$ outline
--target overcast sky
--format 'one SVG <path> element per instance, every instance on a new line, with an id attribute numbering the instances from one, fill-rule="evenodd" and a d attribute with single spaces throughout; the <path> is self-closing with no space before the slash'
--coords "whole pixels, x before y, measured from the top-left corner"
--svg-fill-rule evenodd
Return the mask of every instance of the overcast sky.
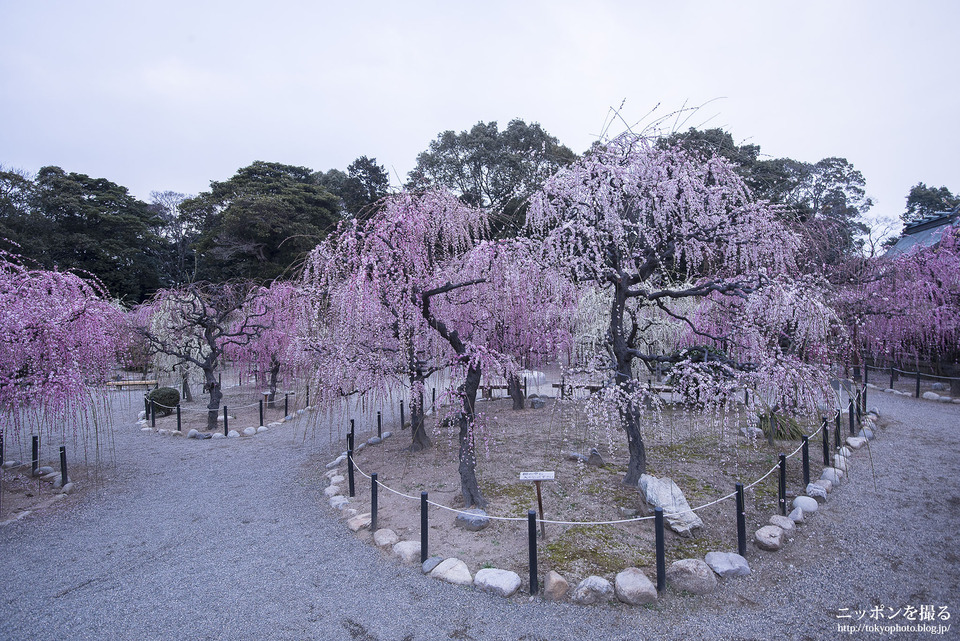
<path id="1" fill-rule="evenodd" d="M 33 172 L 46 164 L 115 181 L 146 201 L 155 189 L 196 193 L 258 159 L 321 169 L 344 168 L 361 154 L 377 158 L 400 184 L 422 150 L 443 130 L 463 131 L 481 120 L 505 124 L 514 117 L 537 123 L 579 153 L 600 135 L 614 106 L 633 124 L 658 105 L 661 116 L 681 106 L 706 104 L 685 124 L 728 129 L 737 141 L 759 144 L 763 154 L 812 162 L 828 156 L 844 156 L 864 173 L 876 216 L 898 217 L 910 187 L 920 181 L 960 192 L 960 82 L 959 2 L 947 1 L 794 2 L 568 1 L 377 2 L 351 1 L 100 1 L 0 0 L 0 164 Z"/>

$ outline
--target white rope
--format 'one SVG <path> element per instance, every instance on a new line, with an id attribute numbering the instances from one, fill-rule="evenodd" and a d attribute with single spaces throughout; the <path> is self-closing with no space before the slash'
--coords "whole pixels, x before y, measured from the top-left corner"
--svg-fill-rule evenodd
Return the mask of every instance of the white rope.
<path id="1" fill-rule="evenodd" d="M 602 521 L 562 521 L 543 519 L 537 519 L 537 521 L 547 524 L 575 526 L 598 525 L 614 525 L 639 522 L 654 519 L 655 515 L 625 519 Z M 715 500 L 697 507 L 668 513 L 670 514 L 681 514 L 699 511 L 735 497 L 736 491 Z M 459 514 L 475 515 L 468 512 L 437 503 L 428 499 L 427 503 L 440 509 Z M 419 501 L 419 497 L 408 495 L 393 489 L 378 480 L 377 485 L 396 495 L 412 500 Z M 525 517 L 506 517 L 487 515 L 490 520 L 521 522 L 529 520 Z M 372 479 L 353 461 L 354 469 L 367 479 Z M 780 466 L 776 466 L 762 478 L 747 487 L 752 487 L 764 479 Z"/>

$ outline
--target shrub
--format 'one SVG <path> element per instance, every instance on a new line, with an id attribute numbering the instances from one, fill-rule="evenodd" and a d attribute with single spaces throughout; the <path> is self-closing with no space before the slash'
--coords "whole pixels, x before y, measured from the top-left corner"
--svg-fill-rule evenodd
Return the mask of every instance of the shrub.
<path id="1" fill-rule="evenodd" d="M 159 415 L 164 416 L 170 415 L 175 407 L 180 403 L 180 394 L 175 388 L 169 387 L 160 387 L 151 391 L 147 396 L 148 400 L 157 403 L 156 411 Z"/>

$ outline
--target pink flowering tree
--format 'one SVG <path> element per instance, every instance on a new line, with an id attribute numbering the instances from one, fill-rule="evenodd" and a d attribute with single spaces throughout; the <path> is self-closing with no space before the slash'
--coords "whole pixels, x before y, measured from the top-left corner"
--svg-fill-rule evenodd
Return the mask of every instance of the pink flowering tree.
<path id="1" fill-rule="evenodd" d="M 424 383 L 432 373 L 449 368 L 453 379 L 460 382 L 456 392 L 461 488 L 466 505 L 485 506 L 475 473 L 475 437 L 480 428 L 475 403 L 483 372 L 502 374 L 515 371 L 519 365 L 505 349 L 532 342 L 535 328 L 513 326 L 524 321 L 520 309 L 538 309 L 530 282 L 537 282 L 536 264 L 524 252 L 521 243 L 484 241 L 486 217 L 483 211 L 465 205 L 449 193 L 436 191 L 418 195 L 403 193 L 386 200 L 382 209 L 366 222 L 349 221 L 315 250 L 305 267 L 303 288 L 314 305 L 319 338 L 303 353 L 316 360 L 315 370 L 324 373 L 326 395 L 336 397 L 352 393 L 386 393 L 400 381 L 411 387 L 412 452 L 431 446 L 424 424 Z M 535 293 L 548 300 L 554 285 L 547 283 Z M 555 339 L 546 334 L 545 344 Z"/>
<path id="2" fill-rule="evenodd" d="M 161 290 L 151 300 L 138 307 L 133 316 L 134 328 L 148 343 L 153 350 L 191 364 L 200 370 L 204 377 L 204 392 L 209 392 L 207 430 L 216 430 L 222 393 L 217 375 L 227 348 L 245 346 L 265 332 L 266 326 L 262 321 L 265 311 L 254 306 L 253 301 L 262 295 L 260 288 L 246 282 L 228 282 L 224 283 L 194 283 L 177 289 Z"/>
<path id="3" fill-rule="evenodd" d="M 0 409 L 3 413 L 3 424 L 22 427 L 23 410 L 30 408 L 54 419 L 45 421 L 47 425 L 65 426 L 70 412 L 91 405 L 95 400 L 97 385 L 106 381 L 116 364 L 122 313 L 107 300 L 107 291 L 94 280 L 86 280 L 73 273 L 29 268 L 16 256 L 2 252 L 0 256 Z"/>
<path id="4" fill-rule="evenodd" d="M 856 313 L 852 320 L 859 325 L 863 345 L 877 360 L 890 356 L 898 360 L 929 359 L 947 376 L 960 377 L 960 229 L 953 229 L 944 234 L 938 244 L 892 259 L 879 258 L 872 261 L 871 268 L 872 277 L 853 284 L 840 294 Z M 960 396 L 960 381 L 954 379 L 950 384 L 953 395 Z"/>
<path id="5" fill-rule="evenodd" d="M 822 399 L 827 345 L 836 318 L 811 289 L 795 286 L 790 278 L 798 240 L 779 221 L 771 205 L 753 201 L 747 187 L 728 162 L 716 157 L 703 163 L 678 148 L 663 148 L 640 136 L 625 134 L 589 152 L 583 159 L 555 175 L 532 200 L 528 220 L 543 243 L 547 260 L 565 269 L 573 280 L 601 289 L 606 296 L 605 334 L 601 343 L 604 352 L 594 361 L 594 375 L 607 383 L 596 399 L 626 433 L 630 456 L 624 484 L 635 485 L 646 468 L 646 452 L 642 434 L 643 408 L 660 405 L 661 399 L 637 381 L 639 372 L 652 370 L 658 362 L 669 369 L 678 390 L 699 403 L 719 407 L 731 401 L 733 390 L 748 384 L 765 390 L 760 400 L 769 404 L 792 395 L 792 383 Z M 647 327 L 669 321 L 680 328 L 677 347 L 668 354 L 650 350 L 644 336 Z"/>
<path id="6" fill-rule="evenodd" d="M 256 319 L 256 325 L 262 330 L 252 334 L 248 342 L 230 341 L 225 345 L 225 357 L 257 374 L 258 382 L 265 385 L 269 391 L 268 400 L 270 408 L 275 401 L 281 372 L 292 372 L 294 360 L 293 350 L 295 345 L 301 297 L 300 290 L 291 282 L 274 281 L 269 287 L 260 288 L 256 295 L 251 295 L 234 319 L 235 329 L 239 329 L 251 319 Z"/>

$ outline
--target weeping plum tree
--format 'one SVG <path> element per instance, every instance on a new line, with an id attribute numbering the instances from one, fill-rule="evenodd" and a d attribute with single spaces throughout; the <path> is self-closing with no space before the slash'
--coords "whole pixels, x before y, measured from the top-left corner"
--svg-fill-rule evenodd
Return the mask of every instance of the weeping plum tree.
<path id="1" fill-rule="evenodd" d="M 607 382 L 600 396 L 626 433 L 630 457 L 624 484 L 635 485 L 646 468 L 646 452 L 641 430 L 642 408 L 662 402 L 637 382 L 636 367 L 661 363 L 670 368 L 679 388 L 701 402 L 725 403 L 733 387 L 748 381 L 768 389 L 768 398 L 786 395 L 777 379 L 796 365 L 821 356 L 834 316 L 802 287 L 794 287 L 788 277 L 798 241 L 780 222 L 769 204 L 752 201 L 747 187 L 728 162 L 716 157 L 702 162 L 676 147 L 658 147 L 639 135 L 625 134 L 587 153 L 584 158 L 556 174 L 532 200 L 529 220 L 543 242 L 546 260 L 565 269 L 574 280 L 600 288 L 607 296 L 606 328 L 603 345 L 606 356 L 598 361 L 595 374 Z M 680 349 L 661 354 L 645 349 L 644 330 L 655 318 L 671 320 L 683 328 Z M 817 366 L 804 366 L 785 380 L 816 390 Z"/>
<path id="2" fill-rule="evenodd" d="M 94 402 L 94 385 L 104 382 L 115 365 L 120 338 L 121 312 L 106 300 L 107 292 L 98 282 L 81 278 L 75 274 L 27 267 L 17 256 L 0 252 L 0 410 L 3 414 L 0 429 L 9 424 L 21 428 L 22 410 L 29 407 L 51 415 L 55 420 L 45 421 L 49 425 L 64 426 L 75 422 L 65 420 L 70 411 L 88 406 Z"/>
<path id="3" fill-rule="evenodd" d="M 872 261 L 871 269 L 876 275 L 860 287 L 850 288 L 841 294 L 852 303 L 856 303 L 861 314 L 857 321 L 861 328 L 860 334 L 866 348 L 877 359 L 889 356 L 899 359 L 926 358 L 937 364 L 946 375 L 960 378 L 960 229 L 951 229 L 943 234 L 938 244 L 890 260 L 882 258 Z M 960 380 L 952 380 L 951 389 L 954 396 L 960 396 Z"/>
<path id="4" fill-rule="evenodd" d="M 269 389 L 268 401 L 271 408 L 274 404 L 281 372 L 287 370 L 291 366 L 299 316 L 298 307 L 301 299 L 299 289 L 290 282 L 275 281 L 268 287 L 260 288 L 258 292 L 248 297 L 243 307 L 234 319 L 235 329 L 254 318 L 260 331 L 253 333 L 248 341 L 228 341 L 225 346 L 225 356 L 257 373 L 259 378 Z"/>
<path id="5" fill-rule="evenodd" d="M 386 393 L 400 380 L 412 387 L 412 451 L 431 446 L 423 421 L 423 385 L 431 373 L 450 367 L 454 380 L 460 381 L 456 394 L 459 407 L 455 417 L 459 440 L 459 469 L 465 505 L 485 506 L 475 474 L 475 436 L 479 427 L 475 404 L 483 372 L 503 373 L 517 369 L 517 362 L 501 349 L 520 344 L 539 330 L 534 323 L 544 317 L 533 312 L 526 319 L 518 310 L 537 310 L 541 303 L 555 300 L 551 282 L 538 289 L 528 286 L 544 273 L 519 242 L 492 242 L 481 240 L 486 231 L 485 212 L 467 206 L 447 192 L 434 191 L 419 195 L 406 193 L 387 198 L 381 210 L 367 221 L 349 221 L 315 250 L 305 266 L 303 289 L 314 304 L 314 317 L 323 318 L 321 338 L 305 353 L 318 360 L 317 368 L 341 373 L 339 378 L 329 379 L 325 388 L 335 396 L 357 391 Z"/>
<path id="6" fill-rule="evenodd" d="M 152 300 L 138 307 L 133 316 L 135 330 L 145 338 L 152 349 L 196 366 L 204 375 L 204 391 L 210 394 L 208 406 L 207 430 L 216 430 L 222 391 L 216 374 L 227 346 L 245 346 L 260 335 L 266 328 L 262 321 L 265 312 L 252 306 L 252 301 L 262 295 L 260 288 L 246 282 L 210 283 L 199 282 L 176 289 L 158 291 Z"/>

